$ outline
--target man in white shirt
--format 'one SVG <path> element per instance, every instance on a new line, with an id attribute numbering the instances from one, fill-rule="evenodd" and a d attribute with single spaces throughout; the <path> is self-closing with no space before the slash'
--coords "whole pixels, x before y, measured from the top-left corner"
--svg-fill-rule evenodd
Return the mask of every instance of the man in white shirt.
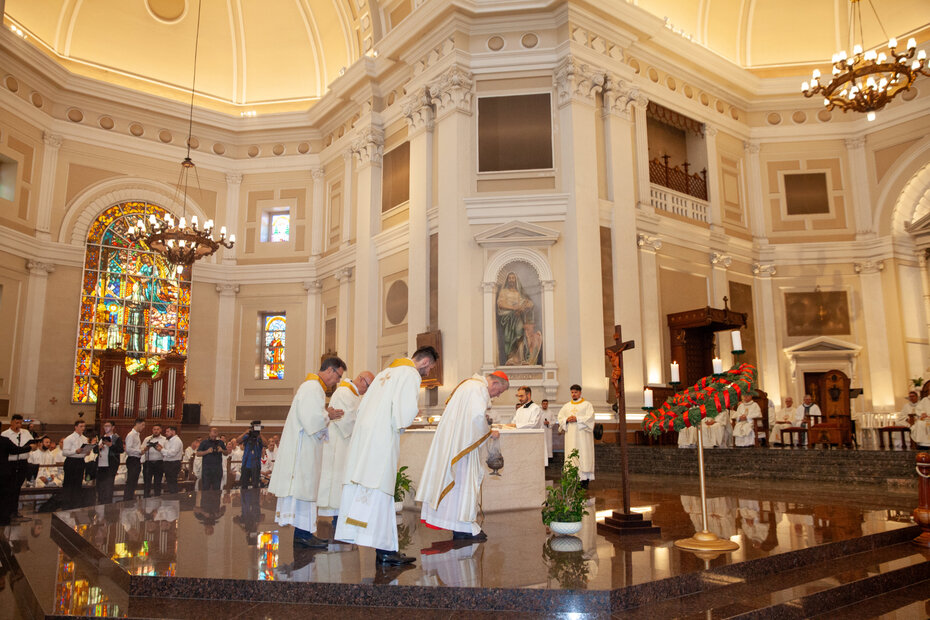
<path id="1" fill-rule="evenodd" d="M 86 425 L 84 421 L 79 419 L 74 424 L 74 432 L 62 440 L 62 454 L 65 458 L 63 469 L 64 473 L 63 488 L 63 501 L 65 508 L 76 508 L 81 504 L 82 487 L 84 472 L 84 461 L 86 456 L 91 453 L 93 447 L 83 435 Z"/>
<path id="2" fill-rule="evenodd" d="M 229 441 L 228 448 L 230 451 L 229 460 L 230 462 L 229 469 L 233 476 L 233 482 L 237 483 L 241 481 L 242 464 L 244 453 L 243 447 L 239 443 L 235 437 Z"/>
<path id="3" fill-rule="evenodd" d="M 161 425 L 155 424 L 152 428 L 152 434 L 144 439 L 142 443 L 143 457 L 143 475 L 144 497 L 150 497 L 154 486 L 154 496 L 161 496 L 162 479 L 164 475 L 164 458 L 162 453 L 168 441 L 161 433 Z"/>
<path id="4" fill-rule="evenodd" d="M 103 424 L 103 430 L 98 443 L 98 449 L 96 483 L 98 504 L 106 504 L 112 502 L 115 478 L 120 462 L 120 455 L 123 451 L 123 444 L 112 423 L 108 421 Z"/>
<path id="5" fill-rule="evenodd" d="M 519 406 L 516 410 L 511 424 L 506 426 L 518 429 L 543 429 L 543 415 L 541 407 L 532 401 L 532 391 L 530 387 L 526 386 L 521 386 L 516 393 Z"/>
<path id="6" fill-rule="evenodd" d="M 12 476 L 15 497 L 13 499 L 17 508 L 13 518 L 24 518 L 18 513 L 19 497 L 22 486 L 26 478 L 30 453 L 12 455 L 7 457 Z M 32 434 L 22 427 L 23 423 L 23 416 L 15 413 L 11 418 L 10 427 L 0 434 L 7 438 L 18 447 L 26 446 L 29 441 L 33 440 Z"/>
<path id="7" fill-rule="evenodd" d="M 789 396 L 785 398 L 784 407 L 770 417 L 771 426 L 771 430 L 769 438 L 769 446 L 781 445 L 781 430 L 794 426 L 795 422 L 796 411 L 793 405 L 793 398 Z"/>
<path id="8" fill-rule="evenodd" d="M 36 488 L 57 487 L 61 485 L 61 476 L 60 467 L 57 466 L 57 462 L 55 454 L 51 448 L 52 443 L 50 437 L 42 436 L 40 447 L 29 454 L 29 462 L 40 467 L 35 482 Z"/>
<path id="9" fill-rule="evenodd" d="M 178 492 L 178 480 L 180 475 L 181 461 L 184 449 L 183 442 L 177 434 L 177 428 L 174 426 L 167 426 L 165 435 L 166 439 L 165 447 L 161 454 L 163 461 L 163 471 L 166 483 L 166 493 L 171 494 Z"/>
<path id="10" fill-rule="evenodd" d="M 742 400 L 732 415 L 732 419 L 735 423 L 733 430 L 734 442 L 737 447 L 751 447 L 755 445 L 755 429 L 753 420 L 762 418 L 761 409 L 758 404 L 753 401 L 751 393 L 747 392 L 742 394 Z"/>
<path id="11" fill-rule="evenodd" d="M 126 456 L 126 479 L 123 498 L 124 501 L 134 499 L 141 469 L 142 444 L 141 437 L 145 423 L 144 419 L 140 418 L 136 420 L 132 430 L 128 433 L 124 443 L 124 448 Z"/>

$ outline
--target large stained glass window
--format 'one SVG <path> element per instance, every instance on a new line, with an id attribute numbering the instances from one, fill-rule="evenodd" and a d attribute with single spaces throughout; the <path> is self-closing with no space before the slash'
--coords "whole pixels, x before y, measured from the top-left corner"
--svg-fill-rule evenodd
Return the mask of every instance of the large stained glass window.
<path id="1" fill-rule="evenodd" d="M 132 243 L 127 237 L 127 228 L 141 218 L 147 221 L 151 214 L 163 222 L 168 212 L 157 206 L 143 202 L 126 202 L 106 209 L 91 225 L 86 244 L 72 401 L 76 403 L 92 403 L 97 401 L 99 386 L 99 355 L 108 348 L 124 349 L 132 362 L 127 364 L 130 374 L 144 368 L 157 372 L 159 357 L 173 349 L 186 356 L 191 295 L 189 267 L 179 274 L 169 263 L 142 243 Z"/>
<path id="2" fill-rule="evenodd" d="M 285 313 L 265 313 L 260 315 L 261 333 L 261 357 L 262 379 L 284 379 L 285 367 L 285 343 L 286 317 Z"/>

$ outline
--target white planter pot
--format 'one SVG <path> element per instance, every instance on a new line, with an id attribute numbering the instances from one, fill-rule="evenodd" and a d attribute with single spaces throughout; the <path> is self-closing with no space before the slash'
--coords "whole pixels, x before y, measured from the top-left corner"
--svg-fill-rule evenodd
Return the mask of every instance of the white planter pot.
<path id="1" fill-rule="evenodd" d="M 562 536 L 552 536 L 549 540 L 550 549 L 555 552 L 562 553 L 567 553 L 583 551 L 583 543 L 578 537 L 567 535 Z"/>
<path id="2" fill-rule="evenodd" d="M 578 532 L 582 529 L 582 521 L 572 522 L 560 522 L 552 521 L 549 526 L 553 533 L 560 535 L 572 535 Z"/>
<path id="3" fill-rule="evenodd" d="M 395 501 L 394 504 L 395 512 L 398 513 L 402 512 L 404 507 L 404 502 L 402 501 L 399 502 Z"/>

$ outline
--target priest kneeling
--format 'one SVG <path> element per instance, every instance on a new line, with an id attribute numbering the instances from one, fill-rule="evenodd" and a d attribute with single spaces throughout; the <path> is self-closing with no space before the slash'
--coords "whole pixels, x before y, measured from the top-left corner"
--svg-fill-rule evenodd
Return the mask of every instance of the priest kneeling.
<path id="1" fill-rule="evenodd" d="M 484 541 L 487 537 L 476 522 L 480 489 L 485 471 L 479 455 L 479 447 L 490 437 L 499 437 L 499 432 L 490 430 L 487 414 L 491 399 L 503 393 L 509 386 L 509 379 L 505 373 L 498 371 L 486 376 L 475 375 L 459 384 L 448 399 L 429 451 L 417 494 L 416 500 L 422 502 L 421 520 L 429 527 L 453 531 L 453 539 Z"/>

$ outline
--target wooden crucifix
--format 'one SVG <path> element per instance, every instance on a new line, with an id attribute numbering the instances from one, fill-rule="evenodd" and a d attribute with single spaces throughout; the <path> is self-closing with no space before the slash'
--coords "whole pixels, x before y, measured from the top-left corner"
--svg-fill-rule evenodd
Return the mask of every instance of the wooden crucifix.
<path id="1" fill-rule="evenodd" d="M 619 436 L 622 476 L 623 474 L 622 490 L 624 514 L 630 515 L 630 492 L 628 454 L 625 397 L 623 365 L 623 352 L 634 348 L 635 344 L 633 340 L 622 341 L 621 325 L 615 325 L 614 337 L 616 344 L 604 350 L 611 364 L 611 372 L 610 379 L 615 389 L 619 426 Z"/>

